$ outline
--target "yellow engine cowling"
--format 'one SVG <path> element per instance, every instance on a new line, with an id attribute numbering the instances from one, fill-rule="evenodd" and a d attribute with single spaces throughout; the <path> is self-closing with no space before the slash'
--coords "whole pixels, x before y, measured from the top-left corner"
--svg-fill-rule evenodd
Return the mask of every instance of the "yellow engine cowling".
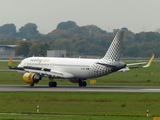
<path id="1" fill-rule="evenodd" d="M 70 82 L 75 83 L 79 83 L 78 79 L 69 79 Z"/>
<path id="2" fill-rule="evenodd" d="M 38 74 L 34 73 L 25 73 L 23 76 L 23 78 L 24 82 L 32 84 L 33 83 L 38 83 L 39 81 L 40 79 L 41 81 L 41 78 Z"/>

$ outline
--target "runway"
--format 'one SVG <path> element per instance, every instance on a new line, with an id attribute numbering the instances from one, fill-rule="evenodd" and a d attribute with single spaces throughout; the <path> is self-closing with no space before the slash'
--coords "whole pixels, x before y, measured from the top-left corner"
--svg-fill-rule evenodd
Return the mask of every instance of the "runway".
<path id="1" fill-rule="evenodd" d="M 28 85 L 0 85 L 0 91 L 42 91 L 59 92 L 160 92 L 160 87 L 138 87 L 122 86 L 89 86 L 85 87 L 71 86 L 59 86 L 51 88 L 46 85 L 39 85 L 32 87 L 31 87 Z"/>

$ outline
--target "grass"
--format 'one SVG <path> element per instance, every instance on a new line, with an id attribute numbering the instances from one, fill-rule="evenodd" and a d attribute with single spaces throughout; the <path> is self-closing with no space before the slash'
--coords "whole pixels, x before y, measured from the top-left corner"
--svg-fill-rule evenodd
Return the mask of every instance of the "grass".
<path id="1" fill-rule="evenodd" d="M 3 69 L 8 69 L 8 62 L 6 61 L 1 61 L 0 64 L 0 68 Z M 20 62 L 13 62 L 13 66 L 17 66 Z"/>
<path id="2" fill-rule="evenodd" d="M 152 120 L 152 118 L 151 117 L 145 118 L 147 117 L 120 117 L 114 116 L 116 117 L 110 116 L 60 116 L 44 115 L 0 115 L 0 120 L 5 120 L 3 119 L 7 120 L 5 119 L 10 120 L 23 120 L 21 119 L 26 120 Z"/>
<path id="3" fill-rule="evenodd" d="M 88 92 L 0 92 L 0 98 L 1 96 L 0 103 L 0 112 L 3 113 L 20 113 L 35 114 L 37 111 L 37 105 L 41 106 L 40 107 L 40 113 L 42 114 L 63 115 L 73 115 L 94 116 L 122 116 L 141 117 L 145 117 L 146 115 L 146 111 L 149 110 L 150 112 L 150 116 L 160 116 L 159 110 L 160 94 L 160 93 L 106 93 L 96 92 L 92 93 Z"/>

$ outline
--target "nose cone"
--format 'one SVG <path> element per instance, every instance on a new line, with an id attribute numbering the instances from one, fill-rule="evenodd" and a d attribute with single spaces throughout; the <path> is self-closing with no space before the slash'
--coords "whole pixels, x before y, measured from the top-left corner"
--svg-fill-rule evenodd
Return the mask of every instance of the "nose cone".
<path id="1" fill-rule="evenodd" d="M 115 72 L 121 69 L 126 67 L 126 64 L 123 62 L 116 62 L 115 61 L 114 66 L 116 66 L 111 69 L 113 73 L 114 72 Z"/>

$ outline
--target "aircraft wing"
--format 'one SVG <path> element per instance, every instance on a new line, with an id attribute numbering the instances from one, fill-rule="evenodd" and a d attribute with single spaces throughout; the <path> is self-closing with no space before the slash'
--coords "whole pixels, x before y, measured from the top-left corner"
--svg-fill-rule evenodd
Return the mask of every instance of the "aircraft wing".
<path id="1" fill-rule="evenodd" d="M 15 70 L 10 70 L 0 69 L 0 72 L 4 72 L 13 71 L 17 71 Z"/>
<path id="2" fill-rule="evenodd" d="M 155 55 L 153 54 L 151 58 L 147 64 L 145 63 L 147 62 L 136 63 L 126 64 L 126 67 L 122 69 L 118 70 L 121 72 L 124 72 L 130 70 L 130 69 L 141 68 L 145 68 L 150 66 L 153 60 Z M 135 66 L 138 65 L 142 65 L 145 64 L 147 65 L 141 66 Z"/>
<path id="3" fill-rule="evenodd" d="M 51 69 L 47 68 L 33 67 L 31 66 L 17 67 L 8 66 L 9 68 L 10 69 L 23 71 L 32 73 L 36 73 L 42 76 L 50 76 L 58 78 L 72 78 L 75 77 L 71 74 L 66 72 L 63 72 Z"/>
<path id="4" fill-rule="evenodd" d="M 28 65 L 26 69 L 26 67 L 24 67 L 24 71 L 32 73 L 36 73 L 41 75 L 44 76 L 50 76 L 58 78 L 71 78 L 75 77 L 71 74 L 66 72 L 63 72 L 51 69 L 45 68 L 39 68 L 33 67 L 29 68 Z"/>
<path id="5" fill-rule="evenodd" d="M 65 72 L 58 71 L 53 69 L 46 68 L 36 67 L 29 66 L 19 67 L 12 67 L 12 57 L 11 55 L 10 60 L 8 64 L 9 69 L 17 70 L 29 72 L 32 73 L 30 72 L 35 73 L 36 73 L 42 76 L 50 76 L 60 78 L 73 78 L 74 76 L 72 74 Z"/>

